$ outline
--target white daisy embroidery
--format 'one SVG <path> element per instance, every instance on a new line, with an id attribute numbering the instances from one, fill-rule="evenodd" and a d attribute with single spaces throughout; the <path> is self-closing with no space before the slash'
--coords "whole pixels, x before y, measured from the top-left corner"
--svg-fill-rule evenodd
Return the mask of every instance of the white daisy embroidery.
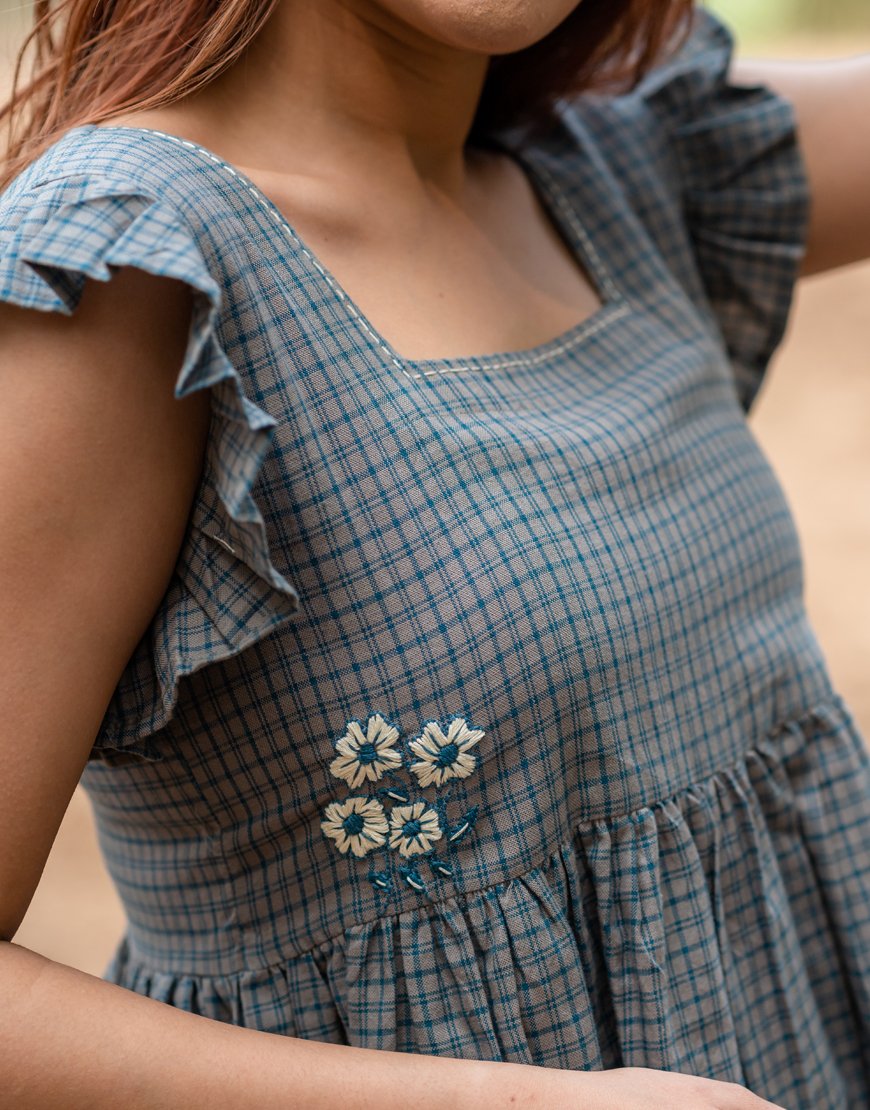
<path id="1" fill-rule="evenodd" d="M 436 811 L 427 805 L 426 801 L 418 801 L 408 805 L 394 806 L 390 813 L 390 847 L 397 848 L 401 855 L 406 857 L 427 852 L 433 842 L 441 838 L 442 832 Z"/>
<path id="2" fill-rule="evenodd" d="M 409 742 L 409 747 L 419 759 L 410 766 L 423 788 L 433 783 L 439 788 L 447 780 L 453 778 L 464 778 L 471 774 L 477 765 L 476 756 L 468 751 L 485 735 L 482 729 L 470 729 L 463 718 L 452 718 L 446 736 L 437 722 L 431 721 L 426 724 L 420 737 Z"/>
<path id="3" fill-rule="evenodd" d="M 327 836 L 335 840 L 338 850 L 344 854 L 350 852 L 357 857 L 364 857 L 369 851 L 386 843 L 388 828 L 388 821 L 383 807 L 377 799 L 362 797 L 350 797 L 344 803 L 333 802 L 326 807 L 325 818 L 321 823 L 321 828 Z"/>
<path id="4" fill-rule="evenodd" d="M 339 754 L 330 764 L 332 774 L 348 783 L 355 790 L 366 781 L 378 781 L 386 771 L 401 767 L 401 755 L 395 746 L 399 736 L 398 729 L 387 723 L 380 714 L 369 715 L 365 734 L 357 721 L 348 722 L 346 733 L 334 745 Z"/>

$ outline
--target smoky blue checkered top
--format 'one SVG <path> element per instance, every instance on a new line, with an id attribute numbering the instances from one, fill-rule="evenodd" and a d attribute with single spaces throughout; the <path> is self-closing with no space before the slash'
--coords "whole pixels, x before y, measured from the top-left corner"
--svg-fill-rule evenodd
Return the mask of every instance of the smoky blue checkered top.
<path id="1" fill-rule="evenodd" d="M 746 418 L 784 330 L 806 237 L 810 197 L 791 104 L 768 89 L 729 84 L 730 31 L 702 9 L 685 44 L 624 96 L 582 94 L 558 103 L 546 128 L 492 137 L 526 172 L 552 222 L 595 283 L 602 303 L 589 319 L 535 348 L 465 358 L 406 360 L 380 335 L 271 200 L 213 151 L 158 130 L 85 125 L 69 130 L 20 174 L 0 198 L 0 298 L 42 312 L 74 313 L 86 280 L 107 281 L 124 265 L 179 279 L 194 290 L 194 309 L 176 396 L 209 389 L 213 415 L 204 468 L 173 579 L 113 693 L 82 780 L 129 924 L 104 977 L 185 1010 L 279 1034 L 379 1048 L 588 1070 L 643 1065 L 737 1082 L 791 1110 L 843 1110 L 870 1106 L 870 758 L 806 619 L 800 542 L 782 489 Z"/>

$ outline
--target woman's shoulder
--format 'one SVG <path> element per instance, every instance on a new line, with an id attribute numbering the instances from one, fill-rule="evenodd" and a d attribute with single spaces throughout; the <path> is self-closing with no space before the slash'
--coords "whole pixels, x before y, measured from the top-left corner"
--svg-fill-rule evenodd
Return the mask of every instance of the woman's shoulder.
<path id="1" fill-rule="evenodd" d="M 58 135 L 11 180 L 0 195 L 0 204 L 4 209 L 21 204 L 24 197 L 38 192 L 45 199 L 57 190 L 50 187 L 57 182 L 86 179 L 147 190 L 159 191 L 166 177 L 166 152 L 149 132 L 132 127 L 87 123 L 73 126 Z"/>
<path id="2" fill-rule="evenodd" d="M 148 134 L 85 125 L 68 130 L 25 167 L 0 195 L 0 291 L 5 299 L 21 305 L 70 313 L 76 307 L 85 277 L 107 280 L 109 266 L 134 265 L 157 274 L 176 277 L 202 289 L 209 299 L 217 300 L 223 274 L 215 265 L 221 253 L 213 231 L 223 225 L 211 219 L 217 202 L 205 191 L 190 188 L 183 165 L 177 169 Z"/>
<path id="3" fill-rule="evenodd" d="M 134 265 L 157 274 L 176 277 L 198 287 L 223 314 L 242 299 L 257 296 L 262 248 L 274 231 L 266 213 L 231 167 L 195 140 L 196 131 L 185 127 L 180 115 L 139 113 L 96 124 L 83 124 L 68 129 L 41 152 L 0 192 L 0 293 L 4 299 L 26 306 L 70 313 L 76 308 L 85 277 L 107 280 L 109 266 Z M 163 132 L 156 124 L 177 129 Z M 254 258 L 254 243 L 261 248 Z"/>
<path id="4" fill-rule="evenodd" d="M 223 161 L 202 145 L 203 134 L 177 114 L 162 112 L 140 112 L 97 123 L 86 123 L 70 127 L 40 152 L 0 193 L 0 234 L 5 241 L 21 220 L 44 219 L 72 206 L 90 217 L 94 234 L 116 232 L 117 222 L 102 220 L 100 212 L 107 205 L 123 208 L 125 199 L 148 208 L 137 224 L 137 233 L 160 235 L 170 213 L 177 224 L 184 226 L 205 254 L 221 256 L 225 239 L 232 236 L 237 223 L 255 215 L 250 199 Z"/>

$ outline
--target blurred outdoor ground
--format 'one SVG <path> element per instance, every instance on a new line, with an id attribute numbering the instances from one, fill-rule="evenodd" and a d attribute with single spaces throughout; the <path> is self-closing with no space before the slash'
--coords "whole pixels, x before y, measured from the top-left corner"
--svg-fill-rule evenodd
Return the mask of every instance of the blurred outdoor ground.
<path id="1" fill-rule="evenodd" d="M 787 338 L 772 364 L 749 422 L 778 473 L 795 515 L 804 547 L 807 605 L 836 687 L 853 709 L 864 734 L 870 742 L 870 325 L 870 264 L 862 264 L 800 282 Z M 78 789 L 62 825 L 37 892 L 15 941 L 58 960 L 100 975 L 123 928 L 123 915 L 99 857 L 86 796 Z M 731 0 L 711 3 L 736 29 L 741 52 L 755 56 L 818 57 L 870 52 L 870 4 L 863 0 Z M 22 7 L 13 0 L 0 0 L 0 75 L 20 37 Z"/>

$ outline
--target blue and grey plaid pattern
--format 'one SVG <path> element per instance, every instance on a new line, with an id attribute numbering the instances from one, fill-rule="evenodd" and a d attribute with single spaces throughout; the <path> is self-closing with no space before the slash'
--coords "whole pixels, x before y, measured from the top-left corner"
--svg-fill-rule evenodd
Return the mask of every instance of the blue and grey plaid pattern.
<path id="1" fill-rule="evenodd" d="M 625 97 L 577 97 L 534 139 L 504 132 L 497 140 L 520 163 L 602 299 L 593 317 L 530 351 L 409 362 L 378 333 L 268 199 L 212 151 L 155 130 L 82 126 L 68 132 L 0 197 L 0 298 L 46 311 L 73 311 L 86 276 L 107 281 L 111 266 L 132 265 L 188 282 L 197 294 L 189 345 L 175 391 L 211 388 L 214 416 L 207 463 L 175 577 L 113 698 L 82 781 L 94 806 L 102 849 L 130 921 L 105 977 L 181 1008 L 276 1033 L 376 1047 L 590 1070 L 628 1065 L 686 1071 L 741 1083 L 788 1108 L 860 1108 L 870 1103 L 870 760 L 848 707 L 834 690 L 804 607 L 800 544 L 784 493 L 745 418 L 785 324 L 805 237 L 809 195 L 790 106 L 769 91 L 728 85 L 729 32 L 703 10 L 688 44 Z"/>

